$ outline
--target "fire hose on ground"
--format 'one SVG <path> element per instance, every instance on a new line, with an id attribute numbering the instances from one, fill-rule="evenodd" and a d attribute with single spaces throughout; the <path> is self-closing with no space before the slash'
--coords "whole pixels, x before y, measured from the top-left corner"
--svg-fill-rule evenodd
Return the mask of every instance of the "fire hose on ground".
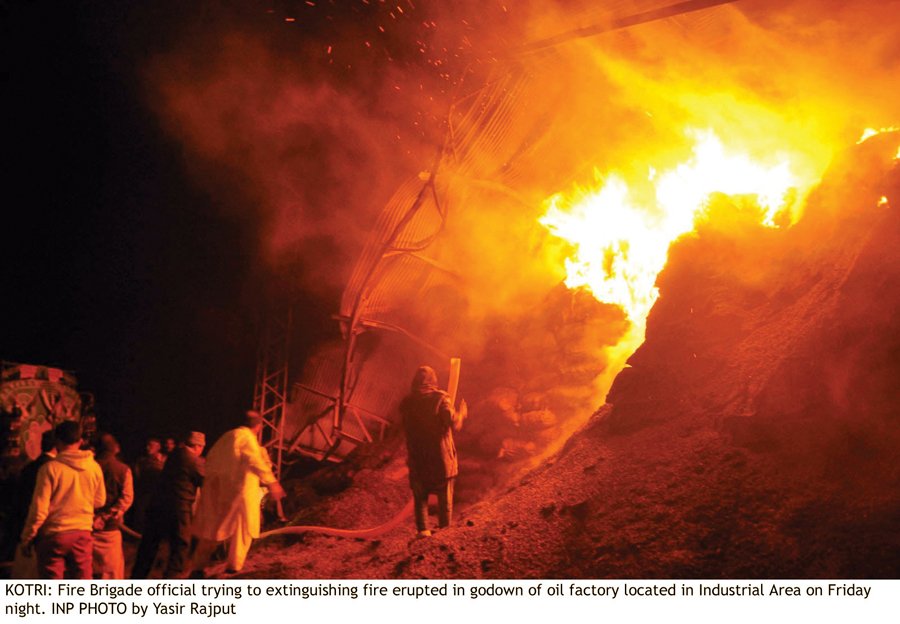
<path id="1" fill-rule="evenodd" d="M 324 526 L 310 525 L 282 527 L 261 533 L 259 539 L 280 535 L 295 535 L 310 532 L 339 537 L 365 539 L 374 539 L 393 529 L 410 516 L 413 510 L 413 501 L 411 500 L 392 518 L 385 523 L 376 527 L 365 529 L 342 529 Z"/>
<path id="2" fill-rule="evenodd" d="M 413 508 L 413 502 L 411 498 L 408 503 L 392 518 L 385 523 L 376 527 L 365 529 L 341 529 L 324 526 L 290 526 L 272 530 L 261 533 L 258 539 L 262 539 L 278 535 L 295 535 L 309 532 L 322 534 L 337 537 L 363 539 L 374 539 L 391 530 L 411 516 Z M 122 524 L 121 529 L 123 533 L 137 540 L 141 540 L 141 534 Z M 0 565 L 0 569 L 12 568 L 13 561 L 2 561 Z"/>
<path id="3" fill-rule="evenodd" d="M 412 515 L 414 503 L 411 498 L 407 503 L 393 518 L 378 526 L 366 529 L 345 529 L 316 525 L 289 526 L 271 530 L 261 533 L 258 539 L 262 539 L 279 535 L 295 535 L 307 533 L 317 533 L 337 537 L 361 539 L 374 539 L 393 529 Z M 451 358 L 451 365 L 450 380 L 448 389 L 452 404 L 455 403 L 460 370 L 460 358 Z M 137 539 L 141 539 L 141 534 L 123 524 L 120 528 L 124 534 Z M 10 566 L 12 562 L 1 562 L 0 567 Z M 283 518 L 283 513 L 279 507 L 279 516 Z"/>
<path id="4" fill-rule="evenodd" d="M 339 537 L 363 539 L 373 539 L 393 529 L 412 515 L 414 503 L 412 499 L 392 518 L 383 524 L 369 529 L 340 529 L 331 527 L 314 525 L 290 526 L 272 530 L 261 533 L 259 539 L 280 535 L 295 535 L 310 532 Z M 448 389 L 451 405 L 455 404 L 459 383 L 461 363 L 461 358 L 451 358 Z M 282 515 L 279 509 L 279 515 Z"/>
<path id="5" fill-rule="evenodd" d="M 262 539 L 278 535 L 296 535 L 311 532 L 337 537 L 361 539 L 374 539 L 390 531 L 411 516 L 413 508 L 413 502 L 411 498 L 408 503 L 392 518 L 383 524 L 376 527 L 365 529 L 342 529 L 324 526 L 309 525 L 305 526 L 291 526 L 275 529 L 261 533 L 258 539 Z M 141 534 L 128 527 L 123 525 L 121 529 L 123 533 L 138 540 L 142 539 Z M 0 562 L 0 569 L 12 567 L 13 561 Z"/>

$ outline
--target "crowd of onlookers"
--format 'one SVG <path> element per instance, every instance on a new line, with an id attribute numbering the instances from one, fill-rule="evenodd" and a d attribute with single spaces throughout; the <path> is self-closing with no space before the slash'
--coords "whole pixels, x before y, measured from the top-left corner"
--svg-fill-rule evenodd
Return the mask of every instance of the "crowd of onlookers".
<path id="1" fill-rule="evenodd" d="M 228 541 L 228 571 L 237 572 L 243 565 L 252 539 L 259 536 L 261 488 L 267 487 L 271 498 L 280 499 L 285 494 L 273 473 L 268 454 L 258 441 L 263 422 L 257 412 L 246 412 L 241 425 L 222 435 L 204 460 L 205 434 L 193 430 L 180 440 L 151 438 L 146 442 L 145 453 L 130 467 L 120 460 L 120 443 L 109 432 L 97 435 L 92 445 L 84 441 L 81 422 L 63 419 L 41 436 L 41 455 L 24 466 L 18 476 L 5 532 L 8 538 L 18 538 L 10 573 L 15 578 L 41 578 L 126 579 L 123 532 L 140 541 L 129 577 L 146 578 L 152 573 L 161 543 L 168 542 L 168 555 L 160 573 L 166 578 L 201 576 L 215 549 L 222 541 Z"/>
<path id="2" fill-rule="evenodd" d="M 280 501 L 286 493 L 274 475 L 269 455 L 259 441 L 265 423 L 259 412 L 247 411 L 239 425 L 221 435 L 204 459 L 205 433 L 190 430 L 181 440 L 150 438 L 143 455 L 131 468 L 119 459 L 119 442 L 109 433 L 98 434 L 93 448 L 85 440 L 81 420 L 55 419 L 41 438 L 41 454 L 21 469 L 7 535 L 19 536 L 12 573 L 17 578 L 121 579 L 126 576 L 122 531 L 140 539 L 129 578 L 144 579 L 152 573 L 161 543 L 168 543 L 168 554 L 161 573 L 166 578 L 202 577 L 212 554 L 221 542 L 227 542 L 226 572 L 237 572 L 244 566 L 251 542 L 260 535 L 260 505 L 265 487 L 273 500 Z M 407 444 L 407 458 L 418 536 L 428 537 L 428 497 L 437 494 L 439 528 L 450 526 L 458 464 L 453 432 L 461 428 L 468 411 L 464 400 L 456 410 L 451 397 L 440 388 L 433 368 L 424 365 L 415 372 L 410 391 L 399 406 Z"/>

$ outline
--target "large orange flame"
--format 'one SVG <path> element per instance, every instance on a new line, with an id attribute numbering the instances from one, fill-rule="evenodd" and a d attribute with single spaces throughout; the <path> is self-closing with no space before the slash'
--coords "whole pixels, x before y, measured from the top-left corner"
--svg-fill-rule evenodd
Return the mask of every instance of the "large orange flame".
<path id="1" fill-rule="evenodd" d="M 761 223 L 770 227 L 791 222 L 797 213 L 795 208 L 818 180 L 818 175 L 803 177 L 796 171 L 809 171 L 810 167 L 796 166 L 796 160 L 803 160 L 803 153 L 785 150 L 764 163 L 728 146 L 711 130 L 688 130 L 693 142 L 692 154 L 685 162 L 666 171 L 649 170 L 645 180 L 626 181 L 623 176 L 613 173 L 606 175 L 596 189 L 576 189 L 570 193 L 555 195 L 546 200 L 546 211 L 540 221 L 552 234 L 565 240 L 571 246 L 571 255 L 566 259 L 567 287 L 588 289 L 599 301 L 620 306 L 632 324 L 631 332 L 617 346 L 617 353 L 609 354 L 610 366 L 603 378 L 609 383 L 633 351 L 643 342 L 647 316 L 658 296 L 655 280 L 666 263 L 669 246 L 679 237 L 693 230 L 697 217 L 703 213 L 711 194 L 719 193 L 756 202 Z"/>
<path id="2" fill-rule="evenodd" d="M 703 211 L 711 194 L 752 196 L 760 208 L 760 221 L 771 227 L 816 181 L 802 181 L 793 171 L 789 157 L 784 156 L 772 164 L 759 163 L 744 154 L 726 148 L 714 132 L 690 130 L 695 142 L 690 160 L 662 174 L 650 168 L 647 182 L 651 184 L 651 191 L 631 189 L 619 175 L 610 174 L 598 190 L 577 190 L 570 195 L 556 194 L 546 201 L 546 213 L 539 221 L 555 235 L 566 240 L 572 246 L 573 254 L 566 262 L 568 288 L 587 288 L 600 301 L 620 306 L 633 324 L 642 327 L 658 294 L 654 285 L 656 277 L 665 264 L 669 245 L 680 236 L 693 230 L 695 220 Z"/>

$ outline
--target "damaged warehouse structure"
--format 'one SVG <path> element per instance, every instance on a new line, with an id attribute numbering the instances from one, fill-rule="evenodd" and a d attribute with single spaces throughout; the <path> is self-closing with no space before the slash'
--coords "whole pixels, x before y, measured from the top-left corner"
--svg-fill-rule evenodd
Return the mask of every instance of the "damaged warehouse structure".
<path id="1" fill-rule="evenodd" d="M 587 110 L 561 115 L 584 76 L 560 77 L 556 68 L 562 60 L 555 47 L 583 38 L 729 3 L 705 0 L 684 2 L 632 15 L 521 46 L 500 57 L 472 62 L 459 84 L 447 119 L 444 140 L 431 166 L 401 186 L 382 211 L 345 288 L 336 317 L 343 340 L 322 347 L 305 363 L 298 380 L 289 383 L 287 369 L 291 311 L 283 305 L 270 318 L 258 366 L 255 404 L 269 423 L 265 437 L 273 457 L 303 454 L 318 460 L 340 461 L 359 444 L 382 439 L 408 384 L 404 373 L 425 362 L 446 373 L 451 357 L 459 355 L 464 363 L 463 392 L 475 405 L 477 414 L 461 437 L 470 459 L 520 461 L 554 448 L 576 425 L 571 418 L 592 412 L 625 362 L 629 347 L 621 344 L 629 332 L 629 321 L 614 302 L 600 302 L 588 292 L 565 288 L 561 274 L 546 271 L 550 234 L 534 219 L 521 218 L 543 205 L 548 189 L 558 189 L 579 178 L 605 147 L 576 140 L 598 122 Z M 576 147 L 560 155 L 559 142 Z"/>

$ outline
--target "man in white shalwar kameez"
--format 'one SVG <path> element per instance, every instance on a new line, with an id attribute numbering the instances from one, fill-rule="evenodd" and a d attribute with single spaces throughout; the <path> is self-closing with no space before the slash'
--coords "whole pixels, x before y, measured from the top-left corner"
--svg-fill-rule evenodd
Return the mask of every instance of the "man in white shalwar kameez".
<path id="1" fill-rule="evenodd" d="M 195 574 L 206 566 L 211 555 L 220 542 L 228 540 L 227 572 L 238 572 L 243 566 L 253 538 L 258 538 L 260 531 L 260 505 L 263 487 L 267 487 L 271 497 L 278 501 L 286 495 L 273 473 L 268 453 L 259 444 L 258 435 L 262 427 L 262 419 L 258 412 L 246 412 L 244 425 L 223 434 L 212 447 L 206 459 L 206 474 L 192 531 L 199 540 L 193 559 L 193 567 Z"/>

